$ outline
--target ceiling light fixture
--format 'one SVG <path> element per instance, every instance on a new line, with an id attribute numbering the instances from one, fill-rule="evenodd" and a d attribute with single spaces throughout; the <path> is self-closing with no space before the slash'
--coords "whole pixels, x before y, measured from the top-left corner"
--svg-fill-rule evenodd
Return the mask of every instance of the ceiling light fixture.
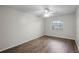
<path id="1" fill-rule="evenodd" d="M 49 17 L 53 15 L 49 13 L 45 13 L 44 16 L 45 17 Z"/>
<path id="2" fill-rule="evenodd" d="M 43 10 L 43 17 L 49 17 L 53 16 L 54 11 L 52 9 L 46 8 Z"/>

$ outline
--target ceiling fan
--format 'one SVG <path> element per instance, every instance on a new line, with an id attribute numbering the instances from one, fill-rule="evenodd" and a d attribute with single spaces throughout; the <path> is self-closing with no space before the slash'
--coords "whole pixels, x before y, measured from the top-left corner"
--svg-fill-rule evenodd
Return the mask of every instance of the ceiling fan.
<path id="1" fill-rule="evenodd" d="M 46 6 L 42 12 L 41 11 L 42 16 L 46 18 L 51 17 L 53 16 L 56 11 L 55 9 L 47 7 Z"/>

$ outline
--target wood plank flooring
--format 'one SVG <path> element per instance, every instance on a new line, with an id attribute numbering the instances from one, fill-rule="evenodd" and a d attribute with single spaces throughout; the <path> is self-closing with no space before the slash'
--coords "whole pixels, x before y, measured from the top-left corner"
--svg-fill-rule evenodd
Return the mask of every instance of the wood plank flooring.
<path id="1" fill-rule="evenodd" d="M 12 48 L 4 51 L 1 53 L 77 53 L 78 52 L 77 47 L 74 40 L 71 40 L 58 38 L 46 36 L 44 36 L 39 38 L 38 38 L 34 40 L 30 41 L 18 46 Z"/>

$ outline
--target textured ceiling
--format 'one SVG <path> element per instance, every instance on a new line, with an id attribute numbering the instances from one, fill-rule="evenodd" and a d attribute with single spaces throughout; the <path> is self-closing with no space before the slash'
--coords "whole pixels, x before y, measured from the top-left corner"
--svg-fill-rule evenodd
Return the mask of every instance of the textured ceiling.
<path id="1" fill-rule="evenodd" d="M 56 10 L 55 15 L 63 15 L 73 13 L 76 11 L 77 5 L 9 5 L 5 7 L 9 7 L 12 8 L 19 10 L 20 11 L 32 13 L 36 15 L 40 15 L 42 9 L 43 11 L 45 7 L 47 7 L 55 10 L 55 12 Z"/>

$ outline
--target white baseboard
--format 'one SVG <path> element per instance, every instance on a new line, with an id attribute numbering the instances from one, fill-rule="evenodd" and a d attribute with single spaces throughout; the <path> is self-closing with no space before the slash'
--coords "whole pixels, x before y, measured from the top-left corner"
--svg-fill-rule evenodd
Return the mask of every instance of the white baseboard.
<path id="1" fill-rule="evenodd" d="M 44 36 L 43 34 L 42 36 L 36 37 L 33 39 L 31 39 L 27 41 L 19 43 L 19 44 L 8 47 L 1 50 L 0 51 L 1 52 L 14 47 L 18 46 L 25 43 L 38 38 Z"/>
<path id="2" fill-rule="evenodd" d="M 47 35 L 45 36 L 54 37 L 62 38 L 67 39 L 74 40 L 76 39 L 64 37 L 55 36 Z"/>

